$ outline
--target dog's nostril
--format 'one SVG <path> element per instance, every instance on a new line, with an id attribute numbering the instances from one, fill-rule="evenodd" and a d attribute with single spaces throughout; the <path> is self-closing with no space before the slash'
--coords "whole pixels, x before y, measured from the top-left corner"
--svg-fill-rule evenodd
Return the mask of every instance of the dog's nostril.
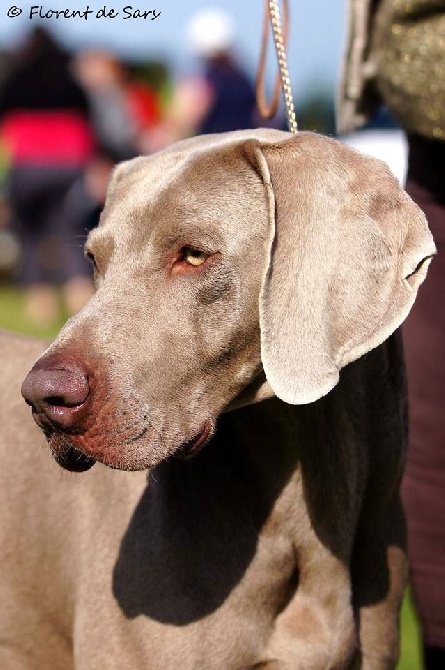
<path id="1" fill-rule="evenodd" d="M 45 400 L 47 404 L 53 405 L 55 406 L 66 405 L 64 398 L 56 396 L 50 396 L 45 399 Z"/>
<path id="2" fill-rule="evenodd" d="M 77 400 L 73 402 L 71 398 L 71 400 L 61 396 L 49 396 L 44 399 L 44 402 L 48 405 L 59 407 L 75 407 L 84 403 Z"/>
<path id="3" fill-rule="evenodd" d="M 79 421 L 76 410 L 84 404 L 90 393 L 90 388 L 86 372 L 79 366 L 72 363 L 64 369 L 56 369 L 44 366 L 44 361 L 41 361 L 35 368 L 30 371 L 22 386 L 22 394 L 26 402 L 33 407 L 34 413 L 41 416 L 46 415 L 52 424 L 63 429 L 69 429 L 76 426 Z"/>

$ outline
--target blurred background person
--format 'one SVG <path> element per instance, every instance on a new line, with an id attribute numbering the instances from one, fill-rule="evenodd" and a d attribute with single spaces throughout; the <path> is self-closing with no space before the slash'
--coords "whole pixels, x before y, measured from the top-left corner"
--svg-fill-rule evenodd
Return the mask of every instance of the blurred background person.
<path id="1" fill-rule="evenodd" d="M 145 138 L 160 121 L 162 104 L 159 91 L 147 81 L 147 72 L 150 68 L 146 66 L 145 76 L 139 76 L 133 72 L 131 67 L 120 60 L 115 54 L 103 49 L 84 49 L 74 57 L 73 67 L 76 77 L 88 96 L 94 124 L 100 147 L 110 156 L 114 156 L 116 162 L 128 159 L 145 152 Z M 159 63 L 157 68 L 151 68 L 158 72 L 160 68 Z M 169 75 L 165 70 L 164 77 Z"/>
<path id="2" fill-rule="evenodd" d="M 344 131 L 364 122 L 381 101 L 385 102 L 406 132 L 408 147 L 408 168 L 406 189 L 426 214 L 439 254 L 432 262 L 427 279 L 404 327 L 410 409 L 410 441 L 403 490 L 408 526 L 408 549 L 411 571 L 411 580 L 423 632 L 424 661 L 426 670 L 442 670 L 445 666 L 445 357 L 445 311 L 443 303 L 445 288 L 445 7 L 443 0 L 349 0 L 350 31 L 345 71 L 339 110 L 340 129 Z"/>
<path id="3" fill-rule="evenodd" d="M 94 148 L 94 136 L 90 122 L 87 97 L 70 73 L 68 56 L 45 29 L 38 27 L 30 32 L 22 45 L 14 55 L 10 72 L 3 80 L 0 90 L 0 130 L 9 165 L 7 181 L 7 196 L 12 207 L 12 225 L 20 242 L 22 255 L 19 272 L 20 281 L 26 289 L 26 310 L 30 321 L 43 325 L 55 319 L 60 309 L 54 287 L 60 285 L 68 314 L 76 312 L 92 294 L 92 286 L 89 269 L 83 257 L 79 235 L 81 231 L 72 228 L 65 207 L 66 194 L 92 157 Z"/>
<path id="4" fill-rule="evenodd" d="M 87 95 L 91 111 L 92 121 L 94 125 L 99 145 L 111 154 L 115 156 L 117 161 L 131 158 L 136 155 L 136 125 L 130 113 L 127 97 L 124 67 L 115 55 L 105 50 L 99 49 L 83 49 L 73 57 L 73 71 L 77 80 Z"/>
<path id="5" fill-rule="evenodd" d="M 93 158 L 86 167 L 83 174 L 75 181 L 67 196 L 68 215 L 74 228 L 89 230 L 97 224 L 105 199 L 106 191 L 113 167 L 117 163 L 151 151 L 151 136 L 161 118 L 163 88 L 169 80 L 169 71 L 161 62 L 146 63 L 141 74 L 114 54 L 104 49 L 83 49 L 73 57 L 73 70 L 77 80 L 87 94 L 92 114 L 92 120 L 97 140 L 97 147 Z M 147 80 L 151 74 L 157 85 L 151 85 Z"/>
<path id="6" fill-rule="evenodd" d="M 185 31 L 187 47 L 196 59 L 200 70 L 199 74 L 186 76 L 179 79 L 174 88 L 163 123 L 159 124 L 152 139 L 151 150 L 156 150 L 176 140 L 194 135 L 216 133 L 256 127 L 262 124 L 256 106 L 256 99 L 253 85 L 245 72 L 235 51 L 236 37 L 236 25 L 231 16 L 223 9 L 209 7 L 194 14 L 186 26 Z"/>
<path id="7" fill-rule="evenodd" d="M 219 8 L 209 8 L 196 13 L 186 28 L 190 50 L 201 61 L 203 81 L 208 90 L 207 105 L 202 107 L 200 116 L 197 120 L 196 134 L 204 134 L 231 131 L 254 127 L 258 118 L 256 114 L 256 99 L 254 89 L 235 54 L 236 32 L 235 22 L 229 14 Z"/>
<path id="8" fill-rule="evenodd" d="M 70 222 L 69 226 L 71 230 L 83 230 L 87 233 L 97 225 L 105 199 L 107 186 L 115 163 L 133 158 L 137 155 L 137 132 L 136 121 L 130 109 L 127 93 L 127 80 L 125 68 L 116 55 L 104 49 L 88 48 L 75 53 L 72 60 L 72 70 L 76 79 L 87 96 L 97 143 L 94 154 L 68 190 L 65 201 L 65 209 Z"/>

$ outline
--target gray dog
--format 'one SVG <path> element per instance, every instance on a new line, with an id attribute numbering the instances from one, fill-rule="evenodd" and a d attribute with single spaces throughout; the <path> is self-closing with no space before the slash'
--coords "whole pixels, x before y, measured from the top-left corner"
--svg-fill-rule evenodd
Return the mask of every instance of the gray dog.
<path id="1" fill-rule="evenodd" d="M 26 418 L 17 400 L 17 378 L 40 352 L 36 343 L 2 338 L 6 372 L 2 464 L 3 587 L 0 667 L 9 670 L 239 670 L 243 669 L 310 670 L 353 668 L 380 670 L 393 668 L 398 654 L 398 614 L 406 577 L 403 516 L 398 492 L 406 438 L 404 372 L 398 327 L 408 313 L 435 248 L 423 216 L 381 162 L 363 156 L 333 140 L 307 133 L 290 134 L 263 130 L 204 137 L 182 142 L 153 157 L 135 159 L 116 168 L 99 228 L 91 233 L 85 248 L 95 267 L 97 292 L 84 309 L 70 321 L 28 374 L 22 390 L 57 462 L 69 471 L 89 470 L 96 460 L 123 472 L 97 466 L 83 476 L 61 475 L 36 446 L 38 431 Z"/>

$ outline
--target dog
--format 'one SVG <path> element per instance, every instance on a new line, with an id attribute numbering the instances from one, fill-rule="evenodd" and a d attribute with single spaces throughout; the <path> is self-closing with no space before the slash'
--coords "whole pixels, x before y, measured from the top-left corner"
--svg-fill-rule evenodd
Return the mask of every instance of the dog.
<path id="1" fill-rule="evenodd" d="M 316 133 L 256 130 L 201 137 L 181 142 L 153 156 L 138 158 L 116 167 L 99 227 L 91 232 L 85 247 L 94 267 L 97 292 L 80 313 L 68 321 L 53 344 L 41 355 L 43 344 L 2 336 L 5 362 L 2 500 L 4 609 L 0 666 L 5 669 L 148 670 L 311 670 L 350 668 L 384 670 L 395 667 L 398 654 L 398 614 L 406 581 L 405 534 L 399 491 L 406 440 L 406 398 L 400 325 L 408 314 L 435 248 L 424 217 L 383 164 Z M 17 380 L 38 356 L 21 389 L 58 465 L 83 475 L 62 475 L 39 443 L 40 435 L 18 400 Z"/>

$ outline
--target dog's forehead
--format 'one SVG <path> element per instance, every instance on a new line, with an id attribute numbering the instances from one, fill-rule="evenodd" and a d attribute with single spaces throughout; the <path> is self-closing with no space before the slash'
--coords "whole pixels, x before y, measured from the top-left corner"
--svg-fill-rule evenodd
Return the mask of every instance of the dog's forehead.
<path id="1" fill-rule="evenodd" d="M 129 236 L 143 238 L 157 228 L 172 231 L 179 224 L 191 227 L 216 225 L 221 228 L 233 221 L 246 221 L 258 214 L 258 208 L 265 199 L 264 188 L 258 175 L 242 154 L 239 143 L 218 137 L 197 138 L 192 142 L 177 143 L 173 148 L 150 157 L 139 158 L 123 167 L 123 174 L 110 189 L 101 223 L 101 230 L 113 236 L 117 243 L 127 244 Z M 144 222 L 143 226 L 137 224 L 142 218 Z"/>
<path id="2" fill-rule="evenodd" d="M 173 188 L 183 171 L 186 158 L 180 155 L 161 152 L 162 153 L 147 157 L 141 157 L 123 165 L 121 175 L 117 175 L 115 183 L 111 182 L 107 196 L 104 220 L 111 220 L 121 218 L 122 214 L 137 213 L 151 207 L 164 194 Z"/>
<path id="3" fill-rule="evenodd" d="M 125 200 L 125 207 L 131 202 L 135 206 L 144 206 L 177 187 L 180 179 L 192 181 L 195 189 L 222 172 L 222 168 L 234 168 L 236 164 L 240 164 L 240 147 L 249 140 L 256 140 L 261 143 L 282 142 L 289 138 L 290 134 L 285 132 L 271 129 L 258 129 L 256 130 L 242 131 L 195 137 L 175 143 L 166 149 L 148 157 L 141 157 L 126 163 L 121 178 L 109 195 L 115 203 L 118 199 Z"/>

